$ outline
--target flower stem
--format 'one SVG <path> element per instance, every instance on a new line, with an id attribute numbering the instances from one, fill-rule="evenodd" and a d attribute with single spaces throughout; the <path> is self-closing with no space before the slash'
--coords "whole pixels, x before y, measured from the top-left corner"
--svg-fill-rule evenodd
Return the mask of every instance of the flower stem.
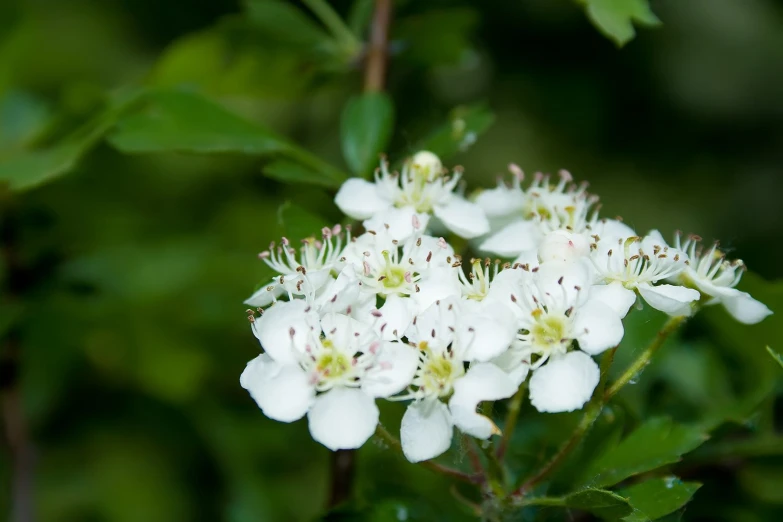
<path id="1" fill-rule="evenodd" d="M 604 403 L 603 398 L 603 393 L 609 368 L 612 363 L 616 347 L 604 353 L 600 367 L 601 377 L 596 390 L 578 426 L 569 438 L 561 446 L 557 452 L 538 472 L 528 479 L 516 490 L 510 495 L 515 499 L 519 499 L 539 483 L 550 476 L 562 463 L 566 458 L 578 445 L 590 429 L 602 411 Z"/>
<path id="2" fill-rule="evenodd" d="M 355 52 L 360 48 L 360 44 L 355 35 L 334 10 L 325 0 L 302 0 L 316 16 L 329 30 L 338 42 L 347 50 L 351 52 Z"/>
<path id="3" fill-rule="evenodd" d="M 502 462 L 512 437 L 519 414 L 526 390 L 526 386 L 523 384 L 512 398 L 509 404 L 506 419 L 503 428 L 503 434 L 496 453 L 498 460 Z"/>
<path id="4" fill-rule="evenodd" d="M 365 92 L 379 92 L 383 90 L 386 76 L 387 54 L 389 26 L 391 21 L 392 9 L 392 0 L 376 0 L 374 13 L 371 28 L 370 40 L 366 58 L 364 88 Z"/>
<path id="5" fill-rule="evenodd" d="M 430 460 L 417 463 L 437 473 L 468 483 L 474 484 L 478 483 L 482 480 L 480 476 L 466 474 L 458 470 L 442 465 Z M 376 429 L 376 434 L 391 446 L 397 450 L 403 452 L 400 441 L 379 424 Z"/>
<path id="6" fill-rule="evenodd" d="M 671 317 L 657 334 L 656 337 L 616 381 L 606 390 L 603 400 L 607 402 L 615 395 L 629 382 L 650 363 L 651 358 L 665 342 L 667 338 L 683 324 L 686 318 L 685 316 L 679 316 L 677 317 Z"/>

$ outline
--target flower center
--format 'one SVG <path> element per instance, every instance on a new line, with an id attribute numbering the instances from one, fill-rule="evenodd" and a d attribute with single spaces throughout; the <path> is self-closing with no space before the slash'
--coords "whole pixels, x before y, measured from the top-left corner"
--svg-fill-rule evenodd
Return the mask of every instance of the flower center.
<path id="1" fill-rule="evenodd" d="M 450 351 L 445 351 L 441 353 L 435 353 L 429 350 L 426 342 L 419 343 L 419 349 L 424 350 L 423 362 L 414 380 L 414 384 L 418 386 L 420 394 L 441 397 L 449 396 L 453 390 L 453 382 L 458 378 L 464 374 L 464 368 L 460 362 L 453 362 Z"/>
<path id="2" fill-rule="evenodd" d="M 323 351 L 317 358 L 315 362 L 315 368 L 319 375 L 321 383 L 322 381 L 339 379 L 352 369 L 352 362 L 349 357 L 335 349 L 333 343 L 327 339 L 322 341 Z"/>
<path id="3" fill-rule="evenodd" d="M 556 348 L 564 345 L 568 340 L 567 336 L 568 332 L 568 319 L 565 317 L 547 315 L 543 317 L 539 317 L 531 328 L 530 333 L 530 338 L 534 346 L 544 352 L 549 352 Z"/>
<path id="4" fill-rule="evenodd" d="M 387 289 L 396 289 L 403 285 L 406 281 L 406 271 L 398 265 L 391 265 L 393 266 L 388 266 L 381 272 L 382 284 Z"/>

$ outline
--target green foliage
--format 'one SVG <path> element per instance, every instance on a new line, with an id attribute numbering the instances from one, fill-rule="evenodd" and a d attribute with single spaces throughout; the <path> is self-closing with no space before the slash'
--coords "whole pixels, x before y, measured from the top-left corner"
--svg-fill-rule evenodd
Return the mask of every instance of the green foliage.
<path id="1" fill-rule="evenodd" d="M 394 114 L 394 109 L 391 99 L 385 93 L 369 92 L 353 98 L 348 101 L 343 111 L 340 125 L 342 149 L 345 160 L 354 173 L 361 176 L 369 174 L 378 164 L 380 154 L 387 150 L 392 133 Z"/>
<path id="2" fill-rule="evenodd" d="M 628 499 L 635 511 L 623 519 L 627 522 L 642 522 L 659 519 L 683 507 L 702 485 L 695 482 L 683 482 L 673 476 L 658 478 L 653 478 L 618 491 L 619 495 Z"/>
<path id="3" fill-rule="evenodd" d="M 463 152 L 473 145 L 481 134 L 487 131 L 494 121 L 495 117 L 493 113 L 483 105 L 477 105 L 456 107 L 450 114 L 449 122 L 441 126 L 419 143 L 416 150 L 428 150 L 445 159 L 449 158 L 459 152 Z"/>
<path id="4" fill-rule="evenodd" d="M 697 427 L 679 425 L 667 418 L 656 418 L 648 420 L 624 439 L 615 447 L 610 449 L 596 459 L 584 474 L 588 483 L 595 486 L 611 486 L 627 478 L 680 460 L 683 454 L 693 450 L 707 440 L 707 436 Z"/>
<path id="5" fill-rule="evenodd" d="M 613 41 L 620 48 L 635 37 L 633 22 L 645 26 L 652 27 L 660 25 L 660 21 L 650 8 L 648 0 L 576 0 L 585 5 L 586 14 L 590 20 L 600 32 Z"/>
<path id="6" fill-rule="evenodd" d="M 307 49 L 328 49 L 333 43 L 329 35 L 301 10 L 290 3 L 279 0 L 245 0 L 245 6 L 248 20 L 264 34 L 269 36 L 282 43 Z"/>
<path id="7" fill-rule="evenodd" d="M 766 349 L 770 356 L 783 367 L 783 356 L 782 356 L 778 353 L 768 346 L 767 345 Z"/>
<path id="8" fill-rule="evenodd" d="M 618 520 L 631 513 L 633 509 L 626 498 L 613 492 L 594 488 L 587 488 L 564 497 L 563 502 L 563 506 L 589 512 L 601 518 L 608 520 Z"/>

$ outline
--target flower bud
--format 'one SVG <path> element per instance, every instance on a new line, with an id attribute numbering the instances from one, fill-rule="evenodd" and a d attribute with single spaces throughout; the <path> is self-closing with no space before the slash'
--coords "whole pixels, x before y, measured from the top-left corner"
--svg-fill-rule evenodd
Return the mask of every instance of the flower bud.
<path id="1" fill-rule="evenodd" d="M 443 168 L 442 164 L 438 156 L 428 151 L 418 151 L 411 159 L 411 167 L 415 177 L 426 180 L 430 180 L 436 178 L 441 175 Z"/>

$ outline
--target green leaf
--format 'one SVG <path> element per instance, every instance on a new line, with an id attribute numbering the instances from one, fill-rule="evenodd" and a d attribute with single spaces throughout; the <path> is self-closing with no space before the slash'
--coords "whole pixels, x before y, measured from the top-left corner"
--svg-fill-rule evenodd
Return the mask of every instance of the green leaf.
<path id="1" fill-rule="evenodd" d="M 361 175 L 371 172 L 378 163 L 380 154 L 384 151 L 388 144 L 392 133 L 394 114 L 394 109 L 391 99 L 384 93 L 370 92 L 350 99 L 344 108 L 341 119 L 341 138 L 343 154 L 347 164 L 354 173 Z"/>
<path id="2" fill-rule="evenodd" d="M 43 101 L 28 93 L 19 91 L 9 91 L 0 97 L 0 158 L 5 150 L 21 147 L 36 139 L 45 129 L 51 120 L 51 112 L 49 108 Z"/>
<path id="3" fill-rule="evenodd" d="M 683 482 L 676 477 L 670 476 L 661 478 L 655 478 L 618 491 L 619 494 L 629 500 L 634 509 L 632 514 L 623 519 L 627 522 L 642 522 L 648 520 L 654 520 L 674 512 L 684 506 L 702 485 L 696 482 Z"/>
<path id="4" fill-rule="evenodd" d="M 647 421 L 616 446 L 593 461 L 586 474 L 589 484 L 596 486 L 610 486 L 637 474 L 655 469 L 664 465 L 680 461 L 682 455 L 694 449 L 708 439 L 707 435 L 698 427 L 675 424 L 669 418 L 655 418 Z"/>
<path id="5" fill-rule="evenodd" d="M 8 158 L 0 163 L 0 184 L 7 182 L 12 190 L 21 191 L 36 187 L 67 173 L 74 169 L 81 157 L 105 135 L 124 111 L 138 99 L 139 93 L 135 92 L 124 96 L 100 114 L 67 137 L 60 143 L 43 150 L 23 151 Z"/>
<path id="6" fill-rule="evenodd" d="M 767 351 L 780 366 L 783 367 L 783 356 L 773 350 L 771 347 L 767 346 L 766 349 Z"/>
<path id="7" fill-rule="evenodd" d="M 147 104 L 144 110 L 120 120 L 115 131 L 109 135 L 108 140 L 115 147 L 124 153 L 145 153 L 174 151 L 203 153 L 232 152 L 251 154 L 266 154 L 288 150 L 289 146 L 285 141 L 270 131 L 239 117 L 215 103 L 195 93 L 173 90 L 152 92 L 146 97 Z"/>
<path id="8" fill-rule="evenodd" d="M 660 25 L 660 21 L 650 8 L 648 0 L 580 0 L 586 3 L 586 14 L 595 27 L 603 34 L 621 47 L 635 37 L 633 22 L 643 26 L 651 27 Z"/>
<path id="9" fill-rule="evenodd" d="M 285 201 L 278 209 L 277 215 L 278 223 L 283 230 L 286 237 L 295 245 L 301 240 L 313 236 L 319 236 L 321 230 L 327 223 L 326 219 L 318 215 L 314 214 L 290 201 Z"/>
<path id="10" fill-rule="evenodd" d="M 331 188 L 339 187 L 340 180 L 326 175 L 310 167 L 285 159 L 280 159 L 272 162 L 263 167 L 262 171 L 265 176 L 286 183 L 300 183 L 316 185 L 320 185 Z"/>
<path id="11" fill-rule="evenodd" d="M 278 0 L 247 0 L 244 5 L 248 20 L 263 34 L 281 42 L 296 46 L 308 47 L 327 46 L 332 42 L 331 37 L 305 13 L 290 3 Z"/>
<path id="12" fill-rule="evenodd" d="M 633 509 L 628 500 L 617 494 L 609 491 L 593 488 L 587 488 L 564 497 L 564 506 L 589 512 L 601 518 L 609 520 L 617 520 L 632 513 Z"/>
<path id="13" fill-rule="evenodd" d="M 494 121 L 494 114 L 483 105 L 459 106 L 451 112 L 448 123 L 437 129 L 428 137 L 420 143 L 416 150 L 427 150 L 437 154 L 443 161 L 459 152 L 465 151 L 477 140 L 478 136 L 485 132 Z"/>
<path id="14" fill-rule="evenodd" d="M 402 41 L 404 46 L 400 57 L 406 60 L 423 66 L 454 65 L 465 60 L 466 53 L 471 47 L 471 39 L 479 21 L 479 13 L 472 8 L 434 9 L 396 20 L 392 28 L 394 41 Z"/>

